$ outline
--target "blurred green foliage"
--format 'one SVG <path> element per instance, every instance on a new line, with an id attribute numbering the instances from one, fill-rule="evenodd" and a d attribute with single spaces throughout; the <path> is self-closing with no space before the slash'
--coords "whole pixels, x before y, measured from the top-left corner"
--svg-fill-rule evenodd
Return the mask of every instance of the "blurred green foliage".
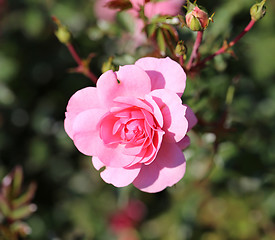
<path id="1" fill-rule="evenodd" d="M 92 60 L 90 68 L 98 77 L 101 73 L 102 64 L 114 55 L 114 64 L 124 64 L 131 63 L 148 52 L 148 48 L 138 48 L 135 52 L 126 45 L 119 44 L 122 34 L 121 28 L 126 28 L 125 17 L 121 17 L 117 23 L 108 23 L 96 20 L 93 11 L 93 1 L 51 0 L 24 0 L 10 1 L 0 0 L 0 179 L 17 164 L 23 165 L 26 179 L 36 181 L 38 186 L 37 192 L 33 201 L 39 209 L 27 221 L 33 230 L 28 239 L 66 239 L 70 240 L 83 239 L 116 239 L 115 234 L 109 229 L 109 217 L 126 203 L 130 198 L 137 198 L 144 202 L 147 208 L 147 214 L 136 230 L 139 239 L 154 240 L 173 240 L 192 239 L 212 240 L 235 239 L 248 240 L 252 239 L 270 240 L 275 239 L 275 196 L 274 192 L 275 182 L 275 70 L 274 66 L 275 58 L 275 5 L 274 1 L 267 1 L 267 13 L 233 49 L 237 55 L 237 59 L 225 54 L 214 59 L 199 75 L 188 79 L 183 101 L 191 106 L 200 120 L 194 131 L 190 132 L 191 146 L 184 152 L 187 159 L 187 171 L 185 177 L 175 186 L 157 194 L 146 194 L 130 186 L 122 189 L 118 189 L 103 182 L 98 173 L 92 166 L 90 158 L 79 153 L 63 129 L 64 114 L 67 102 L 72 94 L 82 88 L 93 84 L 82 75 L 68 73 L 68 69 L 76 66 L 68 51 L 54 36 L 54 25 L 51 20 L 52 15 L 57 16 L 72 32 L 77 50 L 82 57 L 87 57 L 90 52 L 96 53 L 96 57 Z M 204 35 L 203 44 L 200 49 L 202 56 L 215 52 L 221 46 L 224 39 L 231 40 L 242 31 L 250 19 L 249 10 L 254 0 L 209 1 L 202 0 L 198 2 L 216 15 Z M 180 30 L 180 38 L 185 40 L 190 55 L 195 34 L 187 28 Z M 226 97 L 229 89 L 235 89 L 231 105 L 226 103 Z M 221 121 L 226 114 L 225 121 Z M 214 149 L 214 142 L 218 147 Z"/>

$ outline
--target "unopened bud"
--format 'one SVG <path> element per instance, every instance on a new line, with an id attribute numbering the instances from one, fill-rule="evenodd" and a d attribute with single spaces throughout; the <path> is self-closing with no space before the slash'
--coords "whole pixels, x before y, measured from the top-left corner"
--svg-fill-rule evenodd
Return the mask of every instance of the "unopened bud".
<path id="1" fill-rule="evenodd" d="M 187 6 L 187 13 L 185 18 L 187 26 L 192 30 L 195 31 L 202 31 L 206 29 L 208 25 L 210 20 L 212 20 L 213 19 L 209 18 L 207 11 L 198 7 L 196 4 L 192 4 L 189 0 Z"/>
<path id="2" fill-rule="evenodd" d="M 264 17 L 264 16 L 266 12 L 266 8 L 264 4 L 265 4 L 266 0 L 263 0 L 262 2 L 254 4 L 250 9 L 250 13 L 251 17 L 254 21 L 258 21 L 259 20 L 263 17 Z"/>
<path id="3" fill-rule="evenodd" d="M 57 27 L 57 31 L 56 29 L 55 34 L 59 41 L 64 44 L 68 44 L 71 40 L 71 34 L 68 29 L 68 28 L 61 24 L 61 22 L 56 17 L 52 17 L 52 20 L 56 23 Z"/>
<path id="4" fill-rule="evenodd" d="M 55 34 L 58 39 L 60 42 L 65 44 L 69 43 L 71 39 L 71 35 L 67 28 L 63 26 L 59 26 L 57 30 L 56 32 L 55 30 Z"/>
<path id="5" fill-rule="evenodd" d="M 183 41 L 181 39 L 177 44 L 175 49 L 175 53 L 177 57 L 182 56 L 185 58 L 186 56 L 187 49 Z"/>

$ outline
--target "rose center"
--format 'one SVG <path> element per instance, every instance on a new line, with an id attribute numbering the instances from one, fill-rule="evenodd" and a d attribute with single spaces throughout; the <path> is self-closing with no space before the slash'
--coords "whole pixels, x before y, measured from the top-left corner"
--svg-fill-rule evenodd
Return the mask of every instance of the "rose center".
<path id="1" fill-rule="evenodd" d="M 141 120 L 131 120 L 124 124 L 123 128 L 121 132 L 121 138 L 125 141 L 129 141 L 140 138 L 143 134 L 143 132 L 144 132 L 142 128 L 143 124 L 143 121 Z"/>

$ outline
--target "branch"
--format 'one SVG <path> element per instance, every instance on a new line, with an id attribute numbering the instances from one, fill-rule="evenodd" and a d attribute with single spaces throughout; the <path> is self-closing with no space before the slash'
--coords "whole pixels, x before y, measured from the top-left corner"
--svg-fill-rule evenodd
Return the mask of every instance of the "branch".
<path id="1" fill-rule="evenodd" d="M 205 58 L 201 61 L 196 64 L 193 68 L 203 68 L 207 62 L 211 60 L 216 56 L 220 54 L 225 53 L 228 49 L 236 44 L 247 32 L 251 30 L 256 21 L 252 19 L 251 20 L 249 23 L 241 33 L 233 40 L 228 44 L 223 46 L 217 51 L 211 55 Z"/>
<path id="2" fill-rule="evenodd" d="M 193 48 L 189 61 L 187 65 L 187 70 L 190 70 L 192 67 L 193 62 L 196 58 L 197 59 L 199 47 L 202 41 L 203 33 L 203 31 L 198 31 L 195 43 L 194 44 Z"/>

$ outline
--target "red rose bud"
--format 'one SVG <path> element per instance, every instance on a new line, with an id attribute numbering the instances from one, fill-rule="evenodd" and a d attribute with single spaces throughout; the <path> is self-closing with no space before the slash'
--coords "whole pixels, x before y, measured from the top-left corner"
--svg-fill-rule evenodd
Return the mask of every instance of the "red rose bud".
<path id="1" fill-rule="evenodd" d="M 185 18 L 187 26 L 192 30 L 195 31 L 202 31 L 206 29 L 208 25 L 211 18 L 209 18 L 208 14 L 205 10 L 201 9 L 196 5 L 195 5 L 188 1 L 187 9 L 187 13 Z"/>
<path id="2" fill-rule="evenodd" d="M 256 21 L 260 20 L 264 16 L 266 12 L 266 8 L 264 4 L 265 4 L 266 0 L 264 0 L 259 3 L 254 4 L 250 9 L 250 13 L 252 20 Z"/>

